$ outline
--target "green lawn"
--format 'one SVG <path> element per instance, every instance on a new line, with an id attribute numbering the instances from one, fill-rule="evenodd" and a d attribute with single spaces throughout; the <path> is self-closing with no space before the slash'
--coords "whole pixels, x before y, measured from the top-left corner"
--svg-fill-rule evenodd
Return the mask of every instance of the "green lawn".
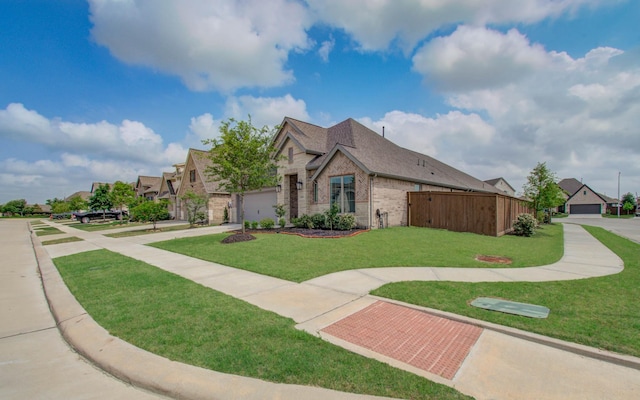
<path id="1" fill-rule="evenodd" d="M 474 259 L 478 255 L 506 256 L 514 261 L 509 267 L 520 267 L 549 264 L 559 260 L 563 253 L 563 234 L 561 225 L 546 225 L 531 238 L 511 236 L 493 237 L 425 228 L 407 227 L 374 230 L 352 237 L 337 239 L 304 238 L 296 236 L 279 234 L 255 234 L 257 240 L 242 243 L 222 244 L 221 240 L 228 234 L 221 234 L 171 240 L 150 244 L 155 247 L 218 263 L 296 282 L 300 282 L 337 271 L 362 268 L 405 266 L 501 267 L 504 265 L 482 263 Z"/>
<path id="2" fill-rule="evenodd" d="M 461 399 L 467 397 L 452 389 L 380 362 L 357 355 L 294 328 L 294 321 L 269 312 L 136 260 L 105 250 L 98 250 L 54 259 L 54 261 L 71 291 L 91 316 L 113 335 L 137 346 L 170 359 L 222 372 L 253 377 L 275 382 L 323 387 L 342 391 L 400 398 L 423 399 Z"/>
<path id="3" fill-rule="evenodd" d="M 69 237 L 59 239 L 44 241 L 42 241 L 42 245 L 50 245 L 66 243 L 81 241 L 83 240 L 83 239 L 73 236 Z"/>
<path id="4" fill-rule="evenodd" d="M 151 228 L 152 229 L 144 229 L 107 234 L 105 236 L 116 238 L 128 237 L 144 235 L 157 233 L 190 229 L 189 223 L 182 225 L 173 225 L 165 227 L 159 226 L 155 231 Z M 191 229 L 196 229 L 195 227 Z"/>
<path id="5" fill-rule="evenodd" d="M 577 343 L 640 357 L 640 245 L 597 227 L 584 227 L 593 235 L 623 259 L 625 268 L 621 273 L 605 277 L 568 281 L 529 283 L 464 283 L 442 282 L 408 282 L 389 284 L 375 290 L 373 294 L 427 307 L 433 308 L 513 327 Z M 510 300 L 547 306 L 551 311 L 548 319 L 534 319 L 478 309 L 467 304 L 479 296 L 504 298 Z"/>
<path id="6" fill-rule="evenodd" d="M 36 234 L 36 236 L 43 236 L 56 234 L 60 234 L 64 233 L 64 232 L 54 227 L 49 226 L 45 226 L 35 225 L 33 228 Z"/>
<path id="7" fill-rule="evenodd" d="M 616 214 L 602 214 L 602 217 L 605 218 L 614 218 L 627 219 L 631 219 L 635 218 L 635 215 L 633 214 L 629 214 L 627 215 L 621 214 L 619 217 L 616 212 Z"/>
<path id="8" fill-rule="evenodd" d="M 141 223 L 128 223 L 125 221 L 113 221 L 109 222 L 99 223 L 94 222 L 87 224 L 77 222 L 70 224 L 65 224 L 77 229 L 90 232 L 103 230 L 125 228 L 130 227 L 141 226 L 146 225 Z"/>

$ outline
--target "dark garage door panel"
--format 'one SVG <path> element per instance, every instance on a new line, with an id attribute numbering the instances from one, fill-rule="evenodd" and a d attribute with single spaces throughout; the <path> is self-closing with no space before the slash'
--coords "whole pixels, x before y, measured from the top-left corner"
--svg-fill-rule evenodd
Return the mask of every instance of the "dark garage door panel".
<path id="1" fill-rule="evenodd" d="M 599 204 L 577 204 L 573 205 L 570 205 L 570 213 L 573 214 L 600 214 L 601 212 L 601 205 Z"/>

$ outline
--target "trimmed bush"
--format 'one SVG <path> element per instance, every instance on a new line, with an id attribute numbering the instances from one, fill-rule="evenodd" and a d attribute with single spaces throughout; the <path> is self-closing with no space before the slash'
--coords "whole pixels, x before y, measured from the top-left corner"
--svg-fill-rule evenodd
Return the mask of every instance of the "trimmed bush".
<path id="1" fill-rule="evenodd" d="M 293 219 L 292 221 L 294 225 L 296 228 L 300 228 L 313 229 L 314 227 L 312 219 L 310 216 L 305 214 L 298 218 Z"/>
<path id="2" fill-rule="evenodd" d="M 280 228 L 284 228 L 286 225 L 286 219 L 284 218 L 280 218 L 279 220 L 279 224 Z"/>
<path id="3" fill-rule="evenodd" d="M 311 218 L 313 225 L 315 229 L 325 229 L 325 223 L 326 219 L 324 214 L 318 213 L 313 215 L 312 214 Z"/>
<path id="4" fill-rule="evenodd" d="M 245 220 L 244 223 L 244 228 L 246 229 L 250 229 L 251 225 L 251 222 L 247 220 Z"/>
<path id="5" fill-rule="evenodd" d="M 259 225 L 258 221 L 251 221 L 251 229 L 255 230 L 257 229 Z"/>
<path id="6" fill-rule="evenodd" d="M 535 230 L 537 226 L 537 222 L 535 217 L 530 214 L 522 213 L 524 214 L 519 214 L 513 225 L 515 235 L 529 237 L 535 234 Z"/>
<path id="7" fill-rule="evenodd" d="M 273 228 L 275 225 L 275 221 L 271 218 L 267 218 L 269 217 L 262 219 L 260 222 L 260 226 L 265 229 L 273 229 Z"/>
<path id="8" fill-rule="evenodd" d="M 350 230 L 355 227 L 356 222 L 355 220 L 355 216 L 352 214 L 342 214 L 338 216 L 338 221 L 336 225 L 336 229 L 339 230 Z"/>

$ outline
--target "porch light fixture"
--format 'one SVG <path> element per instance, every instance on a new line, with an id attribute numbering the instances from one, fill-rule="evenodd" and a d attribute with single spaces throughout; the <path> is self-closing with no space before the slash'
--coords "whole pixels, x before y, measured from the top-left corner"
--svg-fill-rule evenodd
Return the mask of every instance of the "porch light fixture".
<path id="1" fill-rule="evenodd" d="M 282 188 L 282 185 L 281 184 L 277 184 L 276 187 L 276 192 L 279 192 L 277 193 L 281 192 Z"/>
<path id="2" fill-rule="evenodd" d="M 296 184 L 296 186 L 297 190 L 301 190 L 303 187 L 303 183 L 302 181 L 298 181 Z"/>

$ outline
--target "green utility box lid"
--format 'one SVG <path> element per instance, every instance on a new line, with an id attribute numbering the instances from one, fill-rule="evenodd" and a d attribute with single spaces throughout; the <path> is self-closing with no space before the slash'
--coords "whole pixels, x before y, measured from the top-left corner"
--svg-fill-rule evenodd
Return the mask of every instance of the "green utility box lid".
<path id="1" fill-rule="evenodd" d="M 471 305 L 475 307 L 512 314 L 535 318 L 547 318 L 550 311 L 547 307 L 536 305 L 516 302 L 500 299 L 484 297 L 479 297 L 472 301 Z"/>

